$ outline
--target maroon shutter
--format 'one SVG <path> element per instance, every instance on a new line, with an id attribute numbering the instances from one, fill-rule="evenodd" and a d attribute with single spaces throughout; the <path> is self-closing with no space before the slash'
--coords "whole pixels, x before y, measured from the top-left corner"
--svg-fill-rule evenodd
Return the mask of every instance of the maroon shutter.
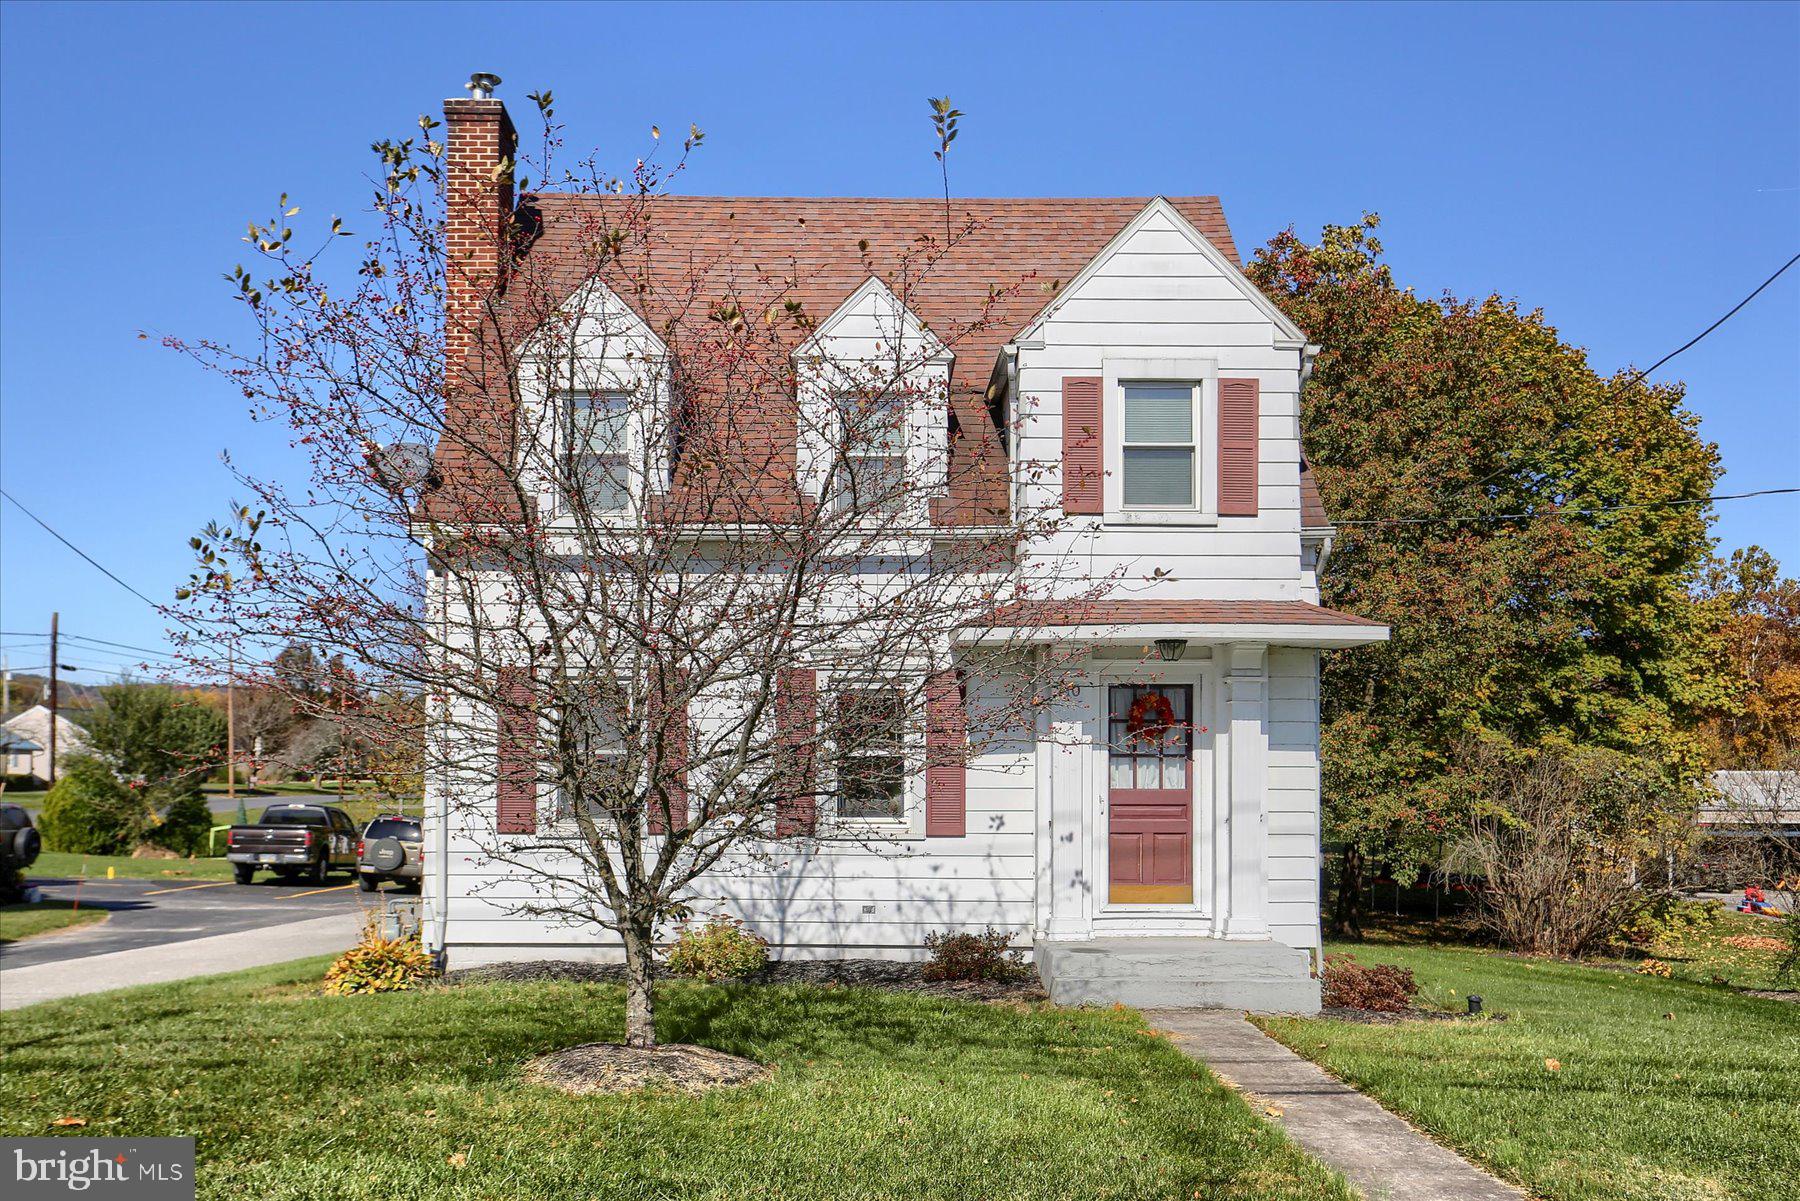
<path id="1" fill-rule="evenodd" d="M 814 669 L 790 668 L 777 671 L 775 705 L 776 734 L 775 763 L 778 780 L 776 835 L 787 837 L 813 829 L 816 822 L 815 771 L 817 684 Z"/>
<path id="2" fill-rule="evenodd" d="M 926 837 L 960 837 L 966 835 L 966 767 L 967 723 L 962 691 L 956 674 L 952 669 L 933 673 L 926 685 L 927 728 L 926 805 Z"/>
<path id="3" fill-rule="evenodd" d="M 497 762 L 496 829 L 501 834 L 535 834 L 537 820 L 536 789 L 536 750 L 537 716 L 532 678 L 529 669 L 512 667 L 496 670 Z"/>
<path id="4" fill-rule="evenodd" d="M 1259 420 L 1259 380 L 1253 379 L 1219 379 L 1219 484 L 1218 511 L 1221 516 L 1255 516 L 1258 512 Z"/>
<path id="5" fill-rule="evenodd" d="M 685 695 L 667 705 L 659 691 L 650 697 L 648 720 L 651 724 L 651 737 L 655 737 L 657 727 L 662 726 L 664 778 L 670 826 L 676 829 L 686 828 L 689 818 L 686 788 L 689 724 L 688 704 Z M 648 812 L 648 829 L 651 834 L 665 833 L 663 805 L 653 791 Z M 678 669 L 670 670 L 667 686 L 672 691 L 686 693 L 686 675 Z"/>
<path id="6" fill-rule="evenodd" d="M 1099 515 L 1103 513 L 1103 476 L 1102 377 L 1070 377 L 1063 378 L 1063 510 L 1068 515 Z"/>

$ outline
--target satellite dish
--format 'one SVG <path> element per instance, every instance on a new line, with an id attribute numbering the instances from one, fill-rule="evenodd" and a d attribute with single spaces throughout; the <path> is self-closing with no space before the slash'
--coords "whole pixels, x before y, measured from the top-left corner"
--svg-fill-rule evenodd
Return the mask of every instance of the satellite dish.
<path id="1" fill-rule="evenodd" d="M 372 449 L 368 453 L 368 461 L 377 481 L 386 489 L 398 495 L 421 492 L 435 485 L 437 481 L 432 448 L 421 443 L 399 442 Z"/>

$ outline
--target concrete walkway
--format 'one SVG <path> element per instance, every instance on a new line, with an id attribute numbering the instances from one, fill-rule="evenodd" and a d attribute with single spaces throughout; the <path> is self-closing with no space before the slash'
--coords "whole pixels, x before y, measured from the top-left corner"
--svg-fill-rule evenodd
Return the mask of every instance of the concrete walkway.
<path id="1" fill-rule="evenodd" d="M 1372 1201 L 1519 1201 L 1527 1195 L 1458 1157 L 1383 1108 L 1253 1027 L 1239 1012 L 1212 1010 L 1145 1010 L 1150 1025 L 1171 1035 L 1171 1043 L 1256 1099 L 1259 1114 L 1269 1105 L 1280 1109 L 1279 1116 L 1270 1115 L 1297 1144 L 1346 1177 Z"/>
<path id="2" fill-rule="evenodd" d="M 357 942 L 363 925 L 360 912 L 347 912 L 330 916 L 62 961 L 9 968 L 0 961 L 0 1011 L 13 1009 L 43 1001 L 144 984 L 160 983 L 232 971 L 340 951 Z"/>

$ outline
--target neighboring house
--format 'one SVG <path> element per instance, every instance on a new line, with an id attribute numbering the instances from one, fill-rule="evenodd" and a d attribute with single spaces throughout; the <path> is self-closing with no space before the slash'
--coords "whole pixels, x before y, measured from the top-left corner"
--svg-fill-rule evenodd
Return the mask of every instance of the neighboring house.
<path id="1" fill-rule="evenodd" d="M 4 722 L 4 729 L 31 744 L 31 749 L 8 747 L 6 751 L 6 772 L 10 775 L 30 775 L 42 780 L 48 780 L 51 715 L 47 707 L 40 703 Z M 82 728 L 59 714 L 55 720 L 57 736 L 56 751 L 59 770 L 70 754 L 78 753 L 87 746 L 86 733 Z"/>
<path id="2" fill-rule="evenodd" d="M 1762 836 L 1778 831 L 1790 838 L 1800 838 L 1800 772 L 1764 770 L 1730 770 L 1714 772 L 1710 778 L 1714 792 L 1702 803 L 1696 819 L 1704 832 L 1715 836 Z"/>
<path id="3" fill-rule="evenodd" d="M 979 231 L 947 255 L 932 280 L 901 303 L 858 253 L 859 234 L 900 241 L 943 227 L 943 203 L 919 199 L 669 198 L 656 201 L 667 260 L 803 261 L 814 266 L 803 299 L 822 320 L 812 338 L 855 337 L 870 314 L 927 328 L 998 280 L 1043 280 L 996 306 L 994 322 L 946 357 L 951 408 L 936 421 L 993 430 L 988 504 L 1058 499 L 1071 528 L 1026 556 L 1075 564 L 1098 579 L 1123 567 L 1135 582 L 1115 596 L 1034 612 L 1048 639 L 1085 653 L 1085 686 L 1041 716 L 1035 736 L 984 751 L 951 779 L 907 786 L 900 857 L 861 847 L 832 848 L 784 872 L 736 872 L 708 895 L 771 941 L 777 956 L 920 956 L 927 933 L 999 926 L 1031 944 L 1058 1000 L 1183 1000 L 1266 1009 L 1317 1010 L 1320 938 L 1320 656 L 1386 639 L 1386 626 L 1319 606 L 1318 575 L 1335 535 L 1301 454 L 1300 393 L 1317 348 L 1247 279 L 1217 197 L 956 200 Z M 529 958 L 611 957 L 618 950 L 590 930 L 509 912 L 495 899 L 518 894 L 500 866 L 457 851 L 489 835 L 449 807 L 436 781 L 428 784 L 427 940 L 455 966 Z M 498 99 L 447 101 L 447 155 L 457 168 L 494 178 L 511 130 Z M 1115 736 L 1142 709 L 1164 709 L 1193 732 L 1146 756 L 1122 754 Z M 539 256 L 578 226 L 587 198 L 532 197 Z M 942 424 L 921 433 L 906 469 L 930 471 L 944 444 Z M 1154 687 L 1132 683 L 1148 646 L 1170 644 Z M 540 818 L 527 807 L 485 830 L 530 830 Z M 1164 417 L 1151 455 L 1131 455 L 1150 419 Z M 1029 478 L 1015 466 L 1030 461 L 1052 469 Z M 523 379 L 525 397 L 546 389 Z"/>

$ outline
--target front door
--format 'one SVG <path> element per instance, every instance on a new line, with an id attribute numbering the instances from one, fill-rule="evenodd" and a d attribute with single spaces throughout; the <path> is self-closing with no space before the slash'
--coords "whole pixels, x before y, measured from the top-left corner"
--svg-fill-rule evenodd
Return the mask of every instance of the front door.
<path id="1" fill-rule="evenodd" d="M 1193 692 L 1192 685 L 1110 686 L 1108 704 L 1109 806 L 1109 899 L 1110 903 L 1183 904 L 1193 902 L 1192 800 Z"/>

